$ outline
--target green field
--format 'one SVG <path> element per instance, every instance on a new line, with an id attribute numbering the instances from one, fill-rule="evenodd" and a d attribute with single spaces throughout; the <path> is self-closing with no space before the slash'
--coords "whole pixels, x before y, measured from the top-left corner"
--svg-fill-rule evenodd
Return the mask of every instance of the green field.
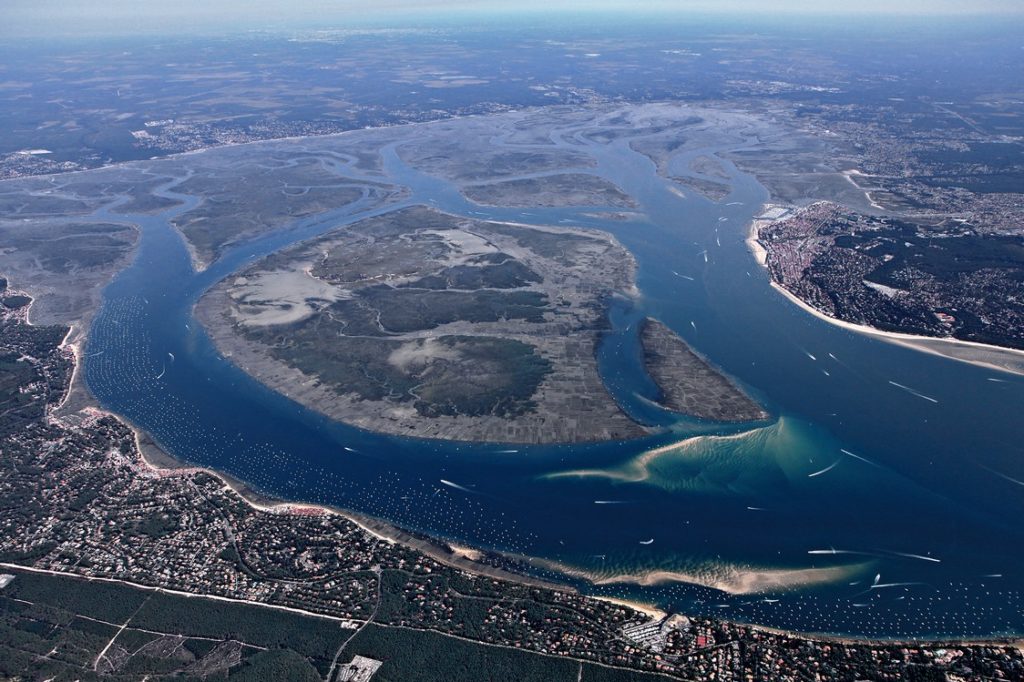
<path id="1" fill-rule="evenodd" d="M 352 632 L 340 629 L 334 621 L 253 606 L 231 604 L 201 597 L 190 598 L 106 582 L 4 569 L 0 573 L 14 573 L 15 579 L 0 592 L 0 679 L 55 680 L 222 680 L 319 680 L 326 672 L 337 648 Z M 98 656 L 106 648 L 107 652 L 97 668 Z M 129 626 L 118 632 L 124 622 Z"/>
<path id="2" fill-rule="evenodd" d="M 198 597 L 184 597 L 114 583 L 1 569 L 17 577 L 0 592 L 0 679 L 53 680 L 61 682 L 75 680 L 200 680 L 317 680 L 326 675 L 337 648 L 352 634 L 330 620 Z M 357 654 L 384 661 L 372 682 L 560 682 L 656 682 L 667 677 L 615 669 L 537 653 L 477 643 L 439 633 L 370 624 L 350 639 L 338 661 L 345 663 Z M 99 654 L 117 634 L 99 674 L 93 668 Z M 120 625 L 127 621 L 129 626 L 118 633 Z"/>
<path id="3" fill-rule="evenodd" d="M 158 593 L 149 598 L 132 620 L 132 624 L 141 628 L 167 632 L 187 632 L 192 635 L 223 639 L 235 639 L 254 646 L 276 649 L 280 648 L 291 649 L 316 662 L 330 661 L 338 647 L 352 634 L 351 630 L 341 628 L 336 621 L 261 607 Z"/>
<path id="4" fill-rule="evenodd" d="M 432 632 L 371 625 L 361 630 L 345 648 L 343 659 L 350 660 L 354 654 L 385 661 L 373 678 L 373 682 L 521 682 L 575 682 L 582 676 L 583 682 L 653 682 L 670 679 L 663 676 L 621 670 L 508 648 L 479 644 Z"/>

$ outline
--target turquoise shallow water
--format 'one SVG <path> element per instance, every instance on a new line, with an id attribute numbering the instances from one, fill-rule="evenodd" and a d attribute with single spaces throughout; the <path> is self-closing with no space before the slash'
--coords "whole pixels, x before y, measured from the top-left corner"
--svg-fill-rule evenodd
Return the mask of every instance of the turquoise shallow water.
<path id="1" fill-rule="evenodd" d="M 587 591 L 633 597 L 668 607 L 788 628 L 874 636 L 979 636 L 1024 631 L 1020 592 L 1024 579 L 1019 522 L 1024 489 L 998 474 L 1024 480 L 1020 417 L 1024 380 L 858 336 L 806 314 L 773 290 L 744 244 L 747 222 L 768 195 L 758 183 L 731 166 L 733 193 L 719 203 L 671 191 L 648 160 L 619 142 L 591 148 L 600 165 L 591 170 L 616 182 L 640 202 L 645 220 L 611 221 L 577 209 L 489 209 L 466 203 L 451 185 L 407 168 L 390 147 L 384 151 L 390 179 L 413 189 L 408 203 L 425 203 L 471 217 L 595 227 L 613 232 L 637 257 L 639 298 L 613 300 L 611 332 L 598 353 L 601 371 L 614 396 L 630 414 L 667 428 L 664 434 L 637 442 L 535 447 L 444 443 L 376 435 L 331 422 L 262 387 L 217 353 L 190 310 L 206 288 L 259 256 L 367 214 L 362 202 L 234 249 L 200 275 L 192 272 L 184 246 L 166 222 L 196 201 L 155 216 L 133 216 L 144 228 L 138 259 L 111 283 L 89 336 L 85 377 L 102 404 L 148 431 L 175 456 L 230 473 L 272 496 L 344 507 L 462 543 L 543 559 L 543 566 Z M 757 395 L 775 416 L 770 423 L 727 427 L 677 418 L 650 405 L 654 385 L 640 371 L 635 322 L 647 314 L 662 320 Z M 930 397 L 922 400 L 891 381 Z"/>

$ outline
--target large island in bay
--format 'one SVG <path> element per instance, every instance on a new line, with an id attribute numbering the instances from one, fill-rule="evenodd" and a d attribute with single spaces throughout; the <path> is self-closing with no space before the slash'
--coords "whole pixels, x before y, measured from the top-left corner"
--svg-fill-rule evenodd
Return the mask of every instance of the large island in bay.
<path id="1" fill-rule="evenodd" d="M 455 216 L 419 205 L 363 220 L 275 254 L 213 288 L 200 302 L 196 310 L 222 352 L 267 385 L 337 420 L 379 432 L 431 438 L 522 443 L 567 442 L 633 438 L 649 432 L 619 409 L 598 375 L 595 351 L 605 324 L 606 299 L 614 293 L 635 294 L 633 257 L 611 235 L 598 231 L 481 221 Z"/>

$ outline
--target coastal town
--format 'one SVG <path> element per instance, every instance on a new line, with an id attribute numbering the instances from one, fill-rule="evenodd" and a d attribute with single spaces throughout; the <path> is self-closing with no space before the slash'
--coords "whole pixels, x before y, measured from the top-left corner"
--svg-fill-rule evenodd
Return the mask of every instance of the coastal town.
<path id="1" fill-rule="evenodd" d="M 829 202 L 817 202 L 792 214 L 768 211 L 756 229 L 758 242 L 767 250 L 766 263 L 773 280 L 809 305 L 831 317 L 884 330 L 925 336 L 953 338 L 1019 349 L 1024 348 L 1024 315 L 1018 302 L 1024 295 L 1020 280 L 1024 265 L 1019 236 L 994 234 L 980 230 L 964 220 L 948 220 L 930 226 L 898 218 L 864 215 Z"/>

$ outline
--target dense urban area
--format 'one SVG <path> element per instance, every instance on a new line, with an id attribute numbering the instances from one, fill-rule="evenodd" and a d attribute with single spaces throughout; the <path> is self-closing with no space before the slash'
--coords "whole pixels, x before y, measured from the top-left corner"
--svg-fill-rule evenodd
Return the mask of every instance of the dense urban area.
<path id="1" fill-rule="evenodd" d="M 952 221 L 930 227 L 893 218 L 862 215 L 823 201 L 760 230 L 760 239 L 768 251 L 767 264 L 774 280 L 811 305 L 832 317 L 885 330 L 929 336 L 948 337 L 1021 349 L 1024 345 L 1024 247 L 1019 237 L 980 233 L 975 227 L 963 221 Z"/>

